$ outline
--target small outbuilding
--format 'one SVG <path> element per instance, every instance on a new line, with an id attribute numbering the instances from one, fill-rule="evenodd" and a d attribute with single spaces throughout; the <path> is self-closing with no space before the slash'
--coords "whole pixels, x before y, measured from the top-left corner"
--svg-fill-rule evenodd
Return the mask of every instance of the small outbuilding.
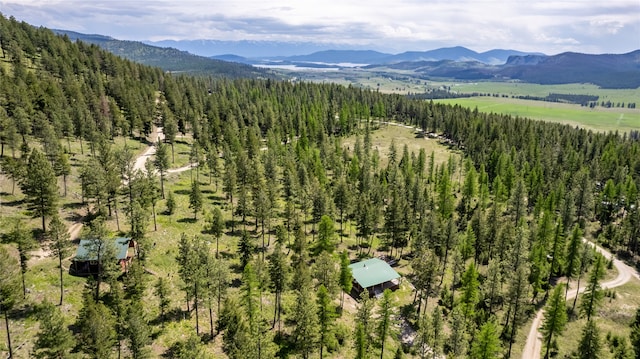
<path id="1" fill-rule="evenodd" d="M 123 273 L 127 272 L 130 265 L 135 254 L 135 242 L 131 238 L 119 237 L 112 242 L 98 241 L 90 239 L 85 239 L 81 240 L 75 256 L 71 261 L 71 265 L 69 271 L 70 275 L 83 276 L 97 275 L 99 273 L 98 260 L 98 253 L 104 255 L 107 253 L 107 246 L 112 246 L 115 256 L 115 258 Z"/>
<path id="2" fill-rule="evenodd" d="M 396 290 L 399 288 L 399 280 L 400 276 L 389 264 L 382 260 L 377 258 L 373 258 L 348 265 L 352 272 L 353 282 L 353 288 L 358 295 L 366 289 L 370 297 L 379 296 L 383 293 L 385 289 Z"/>

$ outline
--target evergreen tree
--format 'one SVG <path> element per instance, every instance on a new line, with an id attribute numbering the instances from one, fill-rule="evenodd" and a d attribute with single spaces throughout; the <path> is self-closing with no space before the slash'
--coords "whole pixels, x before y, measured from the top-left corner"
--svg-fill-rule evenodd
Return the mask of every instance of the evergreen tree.
<path id="1" fill-rule="evenodd" d="M 312 351 L 317 347 L 319 339 L 319 327 L 317 311 L 315 307 L 313 293 L 310 287 L 306 287 L 297 291 L 296 296 L 296 303 L 292 314 L 292 318 L 295 324 L 292 334 L 293 341 L 297 349 L 300 353 L 302 357 L 306 359 L 310 356 Z"/>
<path id="2" fill-rule="evenodd" d="M 603 357 L 602 348 L 598 326 L 597 328 L 595 321 L 591 320 L 588 320 L 584 328 L 583 327 L 582 335 L 579 342 L 578 351 L 578 359 L 598 359 Z"/>
<path id="3" fill-rule="evenodd" d="M 507 297 L 508 301 L 507 318 L 507 324 L 504 329 L 508 329 L 510 323 L 510 331 L 508 335 L 509 339 L 509 347 L 507 356 L 511 355 L 512 346 L 516 338 L 517 329 L 525 315 L 526 306 L 528 299 L 529 289 L 527 280 L 528 272 L 523 262 L 518 267 L 509 282 L 509 289 Z"/>
<path id="4" fill-rule="evenodd" d="M 567 320 L 566 304 L 562 295 L 563 285 L 557 285 L 554 289 L 545 308 L 545 312 L 543 322 L 540 330 L 543 336 L 543 340 L 546 348 L 545 358 L 549 358 L 551 351 L 555 346 L 553 339 L 564 331 Z"/>
<path id="5" fill-rule="evenodd" d="M 337 268 L 335 258 L 324 251 L 316 260 L 312 268 L 313 277 L 317 282 L 316 288 L 322 285 L 333 295 L 337 294 L 338 290 L 340 289 L 339 284 L 339 272 Z"/>
<path id="6" fill-rule="evenodd" d="M 462 279 L 462 294 L 460 300 L 463 310 L 464 315 L 467 320 L 472 320 L 475 315 L 475 308 L 477 303 L 479 299 L 479 288 L 478 273 L 473 263 L 471 263 L 465 273 Z"/>
<path id="7" fill-rule="evenodd" d="M 526 216 L 527 200 L 527 189 L 525 184 L 522 178 L 518 178 L 518 180 L 511 194 L 509 205 L 509 211 L 512 217 L 514 226 L 518 226 L 520 224 L 520 220 Z"/>
<path id="8" fill-rule="evenodd" d="M 378 312 L 378 321 L 376 329 L 377 338 L 379 341 L 379 346 L 381 350 L 380 357 L 382 359 L 384 355 L 385 343 L 387 338 L 391 333 L 391 324 L 394 320 L 394 302 L 392 297 L 392 293 L 389 289 L 385 289 L 383 296 L 381 300 Z"/>
<path id="9" fill-rule="evenodd" d="M 129 344 L 128 346 L 131 353 L 131 357 L 135 359 L 143 359 L 151 357 L 151 353 L 148 347 L 151 343 L 151 338 L 152 330 L 144 316 L 143 309 L 141 302 L 137 300 L 133 300 L 130 304 L 127 310 L 126 321 L 126 334 Z"/>
<path id="10" fill-rule="evenodd" d="M 166 173 L 169 168 L 169 164 L 168 149 L 166 145 L 162 142 L 158 141 L 156 144 L 156 149 L 155 158 L 153 164 L 158 172 L 160 176 L 161 191 L 161 195 L 162 199 L 165 199 L 164 185 L 165 177 Z"/>
<path id="11" fill-rule="evenodd" d="M 218 149 L 214 146 L 210 146 L 207 152 L 206 160 L 207 162 L 207 166 L 209 169 L 209 183 L 210 185 L 215 177 L 215 190 L 217 193 L 218 187 L 218 179 L 220 175 L 219 156 Z"/>
<path id="12" fill-rule="evenodd" d="M 557 275 L 562 272 L 563 263 L 565 255 L 565 245 L 564 231 L 563 226 L 561 220 L 557 224 L 552 238 L 550 255 L 551 257 L 551 261 L 549 271 L 549 277 L 548 282 L 551 282 L 551 275 Z"/>
<path id="13" fill-rule="evenodd" d="M 431 294 L 432 290 L 436 283 L 437 260 L 433 252 L 428 247 L 420 250 L 411 262 L 412 271 L 414 276 L 413 283 L 416 289 L 414 297 L 414 303 L 418 300 L 418 306 L 417 315 L 420 316 L 423 299 L 425 302 L 424 307 L 427 306 L 428 299 Z"/>
<path id="14" fill-rule="evenodd" d="M 171 301 L 168 284 L 164 278 L 160 277 L 156 283 L 154 292 L 159 301 L 160 317 L 163 328 L 166 318 L 166 313 L 171 303 Z"/>
<path id="15" fill-rule="evenodd" d="M 274 314 L 272 328 L 274 328 L 277 321 L 278 325 L 278 331 L 280 331 L 280 317 L 282 310 L 282 293 L 287 289 L 288 276 L 289 274 L 286 256 L 282 251 L 282 246 L 278 241 L 272 254 L 269 259 L 269 270 L 271 286 L 275 293 Z"/>
<path id="16" fill-rule="evenodd" d="M 50 163 L 42 153 L 38 149 L 34 149 L 31 153 L 28 161 L 26 175 L 20 185 L 23 192 L 26 195 L 29 206 L 34 216 L 42 218 L 42 230 L 46 233 L 45 217 L 53 215 L 57 211 L 59 199 L 56 176 Z"/>
<path id="17" fill-rule="evenodd" d="M 69 240 L 69 234 L 65 225 L 63 224 L 58 215 L 54 215 L 51 220 L 49 226 L 48 238 L 50 242 L 49 247 L 53 257 L 54 256 L 58 259 L 60 286 L 60 298 L 59 305 L 62 305 L 63 301 L 64 290 L 63 273 L 64 269 L 62 265 L 62 261 L 66 256 L 68 254 L 71 243 Z"/>
<path id="18" fill-rule="evenodd" d="M 431 324 L 427 315 L 422 315 L 418 321 L 418 329 L 414 343 L 417 348 L 417 352 L 418 356 L 422 359 L 428 359 L 431 351 L 430 345 L 430 324 Z"/>
<path id="19" fill-rule="evenodd" d="M 122 284 L 115 278 L 110 278 L 110 291 L 108 297 L 108 305 L 114 317 L 115 324 L 116 343 L 118 352 L 118 356 L 121 356 L 123 347 L 122 343 L 126 338 L 126 328 L 127 302 L 125 299 L 125 293 Z"/>
<path id="20" fill-rule="evenodd" d="M 453 211 L 454 207 L 453 185 L 452 185 L 448 169 L 444 169 L 438 181 L 438 211 L 441 215 L 442 218 L 448 219 L 451 215 Z"/>
<path id="21" fill-rule="evenodd" d="M 126 294 L 129 299 L 134 299 L 134 301 L 141 301 L 144 296 L 144 293 L 146 289 L 147 281 L 145 277 L 145 272 L 143 267 L 140 262 L 134 261 L 129 267 L 124 281 L 126 289 Z"/>
<path id="22" fill-rule="evenodd" d="M 451 331 L 447 343 L 448 349 L 448 353 L 456 357 L 463 357 L 467 350 L 468 346 L 468 336 L 467 323 L 462 312 L 458 306 L 455 306 L 452 312 L 450 325 Z"/>
<path id="23" fill-rule="evenodd" d="M 242 268 L 243 268 L 252 260 L 255 249 L 254 241 L 250 234 L 246 231 L 242 231 L 242 235 L 239 241 L 238 246 L 238 253 L 240 257 Z"/>
<path id="24" fill-rule="evenodd" d="M 38 310 L 37 315 L 40 324 L 40 328 L 34 344 L 34 356 L 37 358 L 67 358 L 71 350 L 74 346 L 74 340 L 71 332 L 64 323 L 64 319 L 59 308 L 45 300 Z"/>
<path id="25" fill-rule="evenodd" d="M 197 214 L 202 210 L 203 202 L 203 196 L 200 189 L 199 181 L 197 180 L 192 181 L 190 194 L 189 195 L 189 208 L 193 209 L 194 213 L 194 220 L 197 220 Z"/>
<path id="26" fill-rule="evenodd" d="M 318 344 L 320 348 L 320 358 L 323 358 L 323 349 L 330 343 L 335 317 L 335 311 L 329 293 L 323 284 L 319 286 L 317 293 L 318 321 L 319 327 L 319 339 Z"/>
<path id="27" fill-rule="evenodd" d="M 567 253 L 564 268 L 564 272 L 567 279 L 568 283 L 577 276 L 580 265 L 580 252 L 582 240 L 582 232 L 577 224 L 573 229 L 569 241 L 567 249 Z M 565 300 L 567 295 L 569 286 L 568 284 L 567 286 L 565 294 Z"/>
<path id="28" fill-rule="evenodd" d="M 340 229 L 341 243 L 342 241 L 342 237 L 344 234 L 343 227 L 345 218 L 344 214 L 349 212 L 349 208 L 351 203 L 351 194 L 348 187 L 346 180 L 340 179 L 334 191 L 334 202 L 339 212 L 340 218 Z"/>
<path id="29" fill-rule="evenodd" d="M 234 358 L 238 357 L 238 353 L 246 338 L 243 336 L 247 330 L 245 321 L 240 310 L 240 306 L 236 297 L 227 297 L 225 301 L 222 312 L 220 313 L 218 321 L 218 331 L 224 331 L 222 348 L 229 357 Z"/>
<path id="30" fill-rule="evenodd" d="M 110 358 L 111 354 L 116 338 L 116 334 L 114 328 L 115 320 L 107 307 L 103 304 L 95 301 L 89 293 L 85 293 L 84 298 L 84 304 L 78 319 L 78 326 L 80 329 L 79 348 L 89 356 L 98 359 L 103 359 Z"/>
<path id="31" fill-rule="evenodd" d="M 169 192 L 167 196 L 166 205 L 166 212 L 168 215 L 172 215 L 174 213 L 176 205 L 175 199 L 173 193 L 174 192 Z"/>
<path id="32" fill-rule="evenodd" d="M 356 317 L 356 326 L 354 342 L 356 349 L 356 358 L 362 359 L 368 358 L 373 337 L 373 324 L 372 311 L 374 303 L 369 297 L 368 290 L 363 290 L 360 295 L 360 304 L 357 310 Z"/>
<path id="33" fill-rule="evenodd" d="M 482 286 L 483 297 L 486 305 L 488 309 L 489 314 L 493 314 L 493 307 L 499 300 L 502 296 L 502 275 L 501 264 L 495 259 L 493 259 L 488 262 L 486 279 Z"/>
<path id="34" fill-rule="evenodd" d="M 204 346 L 201 341 L 200 337 L 194 333 L 191 333 L 185 341 L 177 342 L 173 347 L 172 353 L 174 358 L 179 359 L 202 359 L 206 358 Z"/>
<path id="35" fill-rule="evenodd" d="M 64 192 L 63 196 L 66 197 L 67 195 L 67 178 L 71 173 L 71 165 L 69 161 L 68 155 L 60 149 L 57 153 L 55 160 L 53 164 L 54 171 L 57 176 L 62 176 L 63 178 Z"/>
<path id="36" fill-rule="evenodd" d="M 442 311 L 439 306 L 436 306 L 433 311 L 430 320 L 428 340 L 429 346 L 431 349 L 432 355 L 432 359 L 438 358 L 442 353 L 444 328 L 443 324 Z"/>
<path id="37" fill-rule="evenodd" d="M 603 256 L 598 255 L 589 275 L 589 279 L 582 298 L 580 308 L 582 313 L 589 321 L 603 298 L 604 294 L 600 285 L 599 282 L 604 276 L 605 272 L 605 268 L 603 262 Z"/>
<path id="38" fill-rule="evenodd" d="M 633 322 L 631 324 L 631 330 L 630 339 L 631 345 L 635 353 L 635 358 L 638 359 L 640 358 L 640 307 L 636 311 Z"/>
<path id="39" fill-rule="evenodd" d="M 353 280 L 351 268 L 349 267 L 350 261 L 346 250 L 341 252 L 340 259 L 340 286 L 342 290 L 341 297 L 341 309 L 343 308 L 344 300 L 344 294 L 346 293 L 350 294 L 351 290 L 352 290 Z"/>
<path id="40" fill-rule="evenodd" d="M 20 220 L 14 221 L 14 228 L 8 233 L 7 238 L 8 242 L 16 244 L 18 250 L 21 273 L 23 299 L 26 299 L 26 290 L 25 275 L 28 268 L 28 261 L 30 257 L 29 252 L 36 247 L 36 243 L 33 238 L 28 228 L 24 227 Z"/>
<path id="41" fill-rule="evenodd" d="M 217 308 L 216 312 L 219 318 L 221 312 L 221 303 L 226 297 L 230 281 L 229 266 L 228 261 L 221 259 L 215 259 L 213 262 L 212 268 L 207 279 L 210 293 L 209 296 L 215 298 Z"/>
<path id="42" fill-rule="evenodd" d="M 498 327 L 494 320 L 489 320 L 482 325 L 477 333 L 470 350 L 469 357 L 471 359 L 491 359 L 497 357 L 501 350 L 501 346 L 499 338 Z"/>
<path id="43" fill-rule="evenodd" d="M 587 270 L 591 264 L 593 259 L 594 253 L 593 248 L 589 245 L 582 242 L 580 252 L 580 259 L 578 273 L 578 277 L 576 287 L 576 292 L 579 292 L 580 287 L 580 283 L 582 276 Z M 573 302 L 571 312 L 574 312 L 578 297 L 580 296 L 576 295 Z"/>
<path id="44" fill-rule="evenodd" d="M 594 202 L 593 195 L 593 184 L 589 174 L 589 169 L 585 167 L 576 174 L 574 178 L 574 184 L 572 187 L 574 191 L 575 205 L 575 211 L 579 225 L 583 229 L 585 228 L 586 224 L 591 218 L 593 211 Z"/>
<path id="45" fill-rule="evenodd" d="M 323 252 L 332 253 L 335 249 L 335 233 L 333 220 L 327 215 L 322 215 L 318 229 L 318 241 L 316 245 L 316 252 L 319 253 Z"/>
<path id="46" fill-rule="evenodd" d="M 0 273 L 3 273 L 0 277 L 0 310 L 4 315 L 5 324 L 7 339 L 7 346 L 9 353 L 9 358 L 12 358 L 13 350 L 10 333 L 9 318 L 9 311 L 13 309 L 19 297 L 18 296 L 20 284 L 19 282 L 18 275 L 19 267 L 18 262 L 7 250 L 4 246 L 0 246 Z"/>
<path id="47" fill-rule="evenodd" d="M 223 216 L 221 210 L 217 207 L 216 206 L 208 219 L 207 218 L 209 232 L 212 234 L 216 241 L 216 258 L 218 258 L 219 250 L 219 241 L 223 233 L 224 229 L 224 221 Z"/>

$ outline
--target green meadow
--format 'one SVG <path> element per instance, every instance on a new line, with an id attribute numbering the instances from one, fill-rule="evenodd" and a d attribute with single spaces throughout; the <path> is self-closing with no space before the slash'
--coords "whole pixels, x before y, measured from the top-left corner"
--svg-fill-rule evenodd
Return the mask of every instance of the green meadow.
<path id="1" fill-rule="evenodd" d="M 640 109 L 608 108 L 597 107 L 593 109 L 577 105 L 518 99 L 490 97 L 473 97 L 471 98 L 464 98 L 437 100 L 438 102 L 450 104 L 457 104 L 464 107 L 475 108 L 482 112 L 492 113 L 500 113 L 546 121 L 563 123 L 573 126 L 578 126 L 597 131 L 612 131 L 627 132 L 631 130 L 640 130 Z M 613 90 L 617 92 L 626 90 Z M 497 92 L 495 88 L 492 92 Z"/>
<path id="2" fill-rule="evenodd" d="M 428 82 L 430 88 L 443 86 L 450 87 L 451 91 L 462 93 L 486 93 L 497 94 L 512 96 L 532 96 L 543 97 L 553 93 L 588 95 L 594 95 L 599 96 L 598 101 L 610 101 L 613 103 L 625 103 L 634 102 L 640 106 L 640 88 L 632 89 L 603 89 L 591 84 L 575 84 L 543 85 L 539 84 L 516 82 L 453 82 L 449 81 L 435 82 Z"/>

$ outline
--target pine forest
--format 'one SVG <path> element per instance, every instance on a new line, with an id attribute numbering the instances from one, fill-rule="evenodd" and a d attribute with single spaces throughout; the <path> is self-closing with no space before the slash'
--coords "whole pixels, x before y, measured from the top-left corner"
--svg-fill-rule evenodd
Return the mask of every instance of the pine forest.
<path id="1" fill-rule="evenodd" d="M 640 254 L 640 132 L 610 133 L 492 113 L 335 84 L 263 79 L 230 79 L 187 76 L 133 63 L 98 48 L 0 15 L 0 357 L 23 358 L 527 358 L 526 342 L 536 317 L 540 335 L 537 357 L 640 358 L 640 312 L 634 307 L 614 318 L 603 318 L 600 308 L 623 297 L 604 284 L 617 276 L 619 258 L 632 267 Z M 380 258 L 400 274 L 398 289 L 360 294 L 354 283 L 353 264 L 369 258 Z M 83 248 L 88 262 L 77 261 Z"/>

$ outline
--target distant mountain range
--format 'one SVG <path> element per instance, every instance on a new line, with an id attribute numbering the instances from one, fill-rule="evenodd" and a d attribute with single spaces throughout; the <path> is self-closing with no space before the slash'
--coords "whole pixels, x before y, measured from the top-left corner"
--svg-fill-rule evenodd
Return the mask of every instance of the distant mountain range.
<path id="1" fill-rule="evenodd" d="M 121 57 L 146 65 L 158 67 L 171 72 L 218 77 L 237 78 L 274 78 L 279 77 L 268 69 L 251 66 L 238 61 L 230 62 L 199 56 L 173 48 L 166 48 L 148 45 L 143 42 L 118 40 L 108 36 L 92 34 L 85 34 L 64 30 L 51 30 L 55 33 L 68 36 L 73 41 L 79 40 L 85 42 L 95 44 Z"/>
<path id="2" fill-rule="evenodd" d="M 463 80 L 518 80 L 526 82 L 545 84 L 580 83 L 592 83 L 605 88 L 640 88 L 640 50 L 624 54 L 608 54 L 594 55 L 568 52 L 550 56 L 539 53 L 530 53 L 513 50 L 496 49 L 480 53 L 461 46 L 424 51 L 410 51 L 397 54 L 390 54 L 366 49 L 326 49 L 301 55 L 305 49 L 318 48 L 319 44 L 303 43 L 199 40 L 154 42 L 153 44 L 182 46 L 180 49 L 159 47 L 140 42 L 117 40 L 107 36 L 82 34 L 63 30 L 53 30 L 69 37 L 98 45 L 116 54 L 134 61 L 171 71 L 229 77 L 270 78 L 283 77 L 263 67 L 288 65 L 304 72 L 304 68 L 327 68 L 356 67 L 381 73 L 402 70 L 420 78 L 447 78 Z M 220 46 L 216 51 L 240 49 L 251 58 L 231 53 L 210 58 L 194 55 L 185 51 L 186 45 L 201 53 L 207 48 L 211 51 L 211 46 Z"/>
<path id="3" fill-rule="evenodd" d="M 527 55 L 546 56 L 541 53 L 530 53 L 513 50 L 496 49 L 480 53 L 460 46 L 424 51 L 410 51 L 397 54 L 391 54 L 370 50 L 327 50 L 314 52 L 306 55 L 280 56 L 260 56 L 247 58 L 235 55 L 227 55 L 211 56 L 216 59 L 227 59 L 248 64 L 297 63 L 303 62 L 333 64 L 384 64 L 404 62 L 449 60 L 458 61 L 474 61 L 493 65 L 504 64 L 510 56 L 523 56 Z"/>
<path id="4" fill-rule="evenodd" d="M 145 43 L 150 45 L 162 47 L 171 47 L 208 57 L 217 57 L 226 54 L 232 54 L 246 58 L 270 58 L 282 56 L 291 56 L 314 53 L 315 52 L 329 50 L 366 50 L 366 48 L 356 47 L 349 45 L 329 43 L 297 42 L 265 41 L 256 41 L 246 40 L 234 41 L 212 40 L 164 40 L 160 41 L 146 41 Z"/>
<path id="5" fill-rule="evenodd" d="M 450 60 L 430 61 L 408 61 L 390 64 L 369 65 L 364 68 L 377 70 L 388 69 L 410 71 L 428 77 L 451 78 L 465 80 L 495 79 L 500 80 L 519 80 L 525 82 L 543 84 L 592 83 L 605 88 L 635 88 L 640 87 L 640 49 L 626 54 L 609 54 L 593 55 L 569 52 L 551 56 L 538 55 L 510 56 L 504 65 L 490 65 L 475 61 L 466 61 L 462 62 Z"/>

